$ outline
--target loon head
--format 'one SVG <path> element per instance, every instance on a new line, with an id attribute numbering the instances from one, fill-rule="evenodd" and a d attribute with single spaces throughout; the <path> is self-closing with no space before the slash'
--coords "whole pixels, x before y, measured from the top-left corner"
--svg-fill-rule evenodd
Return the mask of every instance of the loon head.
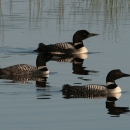
<path id="1" fill-rule="evenodd" d="M 83 42 L 81 41 L 83 40 L 90 37 L 99 35 L 100 34 L 90 33 L 88 31 L 84 30 L 79 30 L 74 34 L 73 39 L 73 43 Z"/>
<path id="2" fill-rule="evenodd" d="M 45 47 L 45 44 L 43 43 L 39 43 L 37 49 L 34 50 L 34 52 L 42 52 Z"/>
<path id="3" fill-rule="evenodd" d="M 130 74 L 126 74 L 122 72 L 120 71 L 122 70 L 116 69 L 115 70 L 111 70 L 108 74 L 106 78 L 106 81 L 107 83 L 110 82 L 116 83 L 114 81 L 117 79 L 124 77 L 126 77 L 130 76 Z"/>

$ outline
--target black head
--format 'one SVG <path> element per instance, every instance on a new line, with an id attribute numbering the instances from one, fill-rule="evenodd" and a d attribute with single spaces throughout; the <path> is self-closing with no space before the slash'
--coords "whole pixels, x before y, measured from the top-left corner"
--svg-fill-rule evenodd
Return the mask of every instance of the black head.
<path id="1" fill-rule="evenodd" d="M 41 43 L 40 44 L 39 42 L 38 47 L 35 51 L 34 49 L 34 52 L 43 52 L 44 48 L 45 48 L 45 44 Z"/>
<path id="2" fill-rule="evenodd" d="M 106 82 L 114 82 L 114 80 L 124 77 L 126 77 L 130 76 L 129 74 L 124 74 L 126 73 L 121 72 L 121 70 L 117 69 L 113 70 L 111 70 L 108 74 L 106 78 Z"/>
<path id="3" fill-rule="evenodd" d="M 90 37 L 99 35 L 100 34 L 90 33 L 88 31 L 84 30 L 79 30 L 74 34 L 73 39 L 73 43 L 82 42 L 82 40 L 83 40 Z"/>

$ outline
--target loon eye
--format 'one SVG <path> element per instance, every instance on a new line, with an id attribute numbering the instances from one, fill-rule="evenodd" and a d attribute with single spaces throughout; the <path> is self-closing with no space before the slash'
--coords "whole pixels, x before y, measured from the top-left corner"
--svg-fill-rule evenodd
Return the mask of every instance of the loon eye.
<path id="1" fill-rule="evenodd" d="M 117 76 L 119 73 L 120 72 L 116 72 Z"/>
<path id="2" fill-rule="evenodd" d="M 87 33 L 83 33 L 84 37 L 86 34 Z"/>

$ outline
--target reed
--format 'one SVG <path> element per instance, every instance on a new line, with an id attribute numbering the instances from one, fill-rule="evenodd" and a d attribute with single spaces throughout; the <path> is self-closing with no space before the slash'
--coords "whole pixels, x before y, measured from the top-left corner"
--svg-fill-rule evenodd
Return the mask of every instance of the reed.
<path id="1" fill-rule="evenodd" d="M 40 29 L 43 23 L 44 23 L 48 28 L 51 20 L 55 21 L 56 27 L 58 27 L 59 31 L 64 30 L 73 30 L 75 26 L 75 24 L 80 24 L 78 25 L 82 28 L 87 26 L 89 30 L 94 24 L 96 25 L 100 25 L 101 23 L 103 30 L 103 34 L 107 31 L 113 32 L 112 36 L 115 32 L 118 32 L 118 27 L 121 23 L 119 22 L 125 23 L 130 22 L 129 18 L 130 6 L 130 0 L 68 0 L 70 1 L 64 0 L 54 0 L 56 1 L 48 0 L 30 0 L 27 2 L 26 0 L 27 6 L 27 10 L 29 26 L 29 29 Z M 3 8 L 6 4 L 9 13 L 9 14 L 6 15 L 12 15 L 12 17 L 10 17 L 10 23 L 12 23 L 13 18 L 13 14 L 16 7 L 17 6 L 13 6 L 15 2 L 17 2 L 18 5 L 20 3 L 19 2 L 11 0 L 8 0 L 8 2 L 4 2 L 4 0 L 0 0 L 0 34 L 3 33 L 4 35 L 4 26 L 5 22 L 3 18 L 3 17 L 7 17 L 3 14 Z M 20 15 L 22 14 L 18 9 L 18 14 Z M 118 19 L 123 19 L 121 20 Z"/>

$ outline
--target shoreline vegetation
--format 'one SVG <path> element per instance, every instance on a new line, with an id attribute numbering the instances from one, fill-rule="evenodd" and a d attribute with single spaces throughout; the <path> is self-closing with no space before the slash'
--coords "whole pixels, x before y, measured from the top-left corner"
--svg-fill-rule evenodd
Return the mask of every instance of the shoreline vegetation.
<path id="1" fill-rule="evenodd" d="M 28 19 L 28 27 L 30 31 L 34 29 L 40 29 L 42 25 L 42 23 L 45 23 L 49 28 L 49 22 L 51 19 L 56 20 L 56 27 L 58 28 L 59 32 L 62 30 L 66 30 L 74 26 L 69 24 L 70 22 L 74 24 L 81 24 L 82 27 L 86 26 L 89 30 L 95 21 L 97 25 L 101 24 L 103 29 L 102 33 L 103 35 L 107 31 L 109 35 L 113 35 L 107 37 L 112 37 L 116 32 L 118 37 L 119 24 L 129 24 L 130 20 L 129 18 L 130 16 L 129 11 L 130 13 L 130 0 L 77 0 L 73 0 L 69 1 L 61 0 L 54 1 L 48 0 L 39 0 L 19 1 L 9 0 L 5 2 L 4 0 L 0 0 L 0 39 L 4 39 L 4 32 L 7 28 L 7 26 L 15 29 L 18 28 L 25 28 L 25 27 L 14 24 L 14 21 L 27 21 Z M 23 6 L 24 8 L 18 10 L 19 6 Z"/>

